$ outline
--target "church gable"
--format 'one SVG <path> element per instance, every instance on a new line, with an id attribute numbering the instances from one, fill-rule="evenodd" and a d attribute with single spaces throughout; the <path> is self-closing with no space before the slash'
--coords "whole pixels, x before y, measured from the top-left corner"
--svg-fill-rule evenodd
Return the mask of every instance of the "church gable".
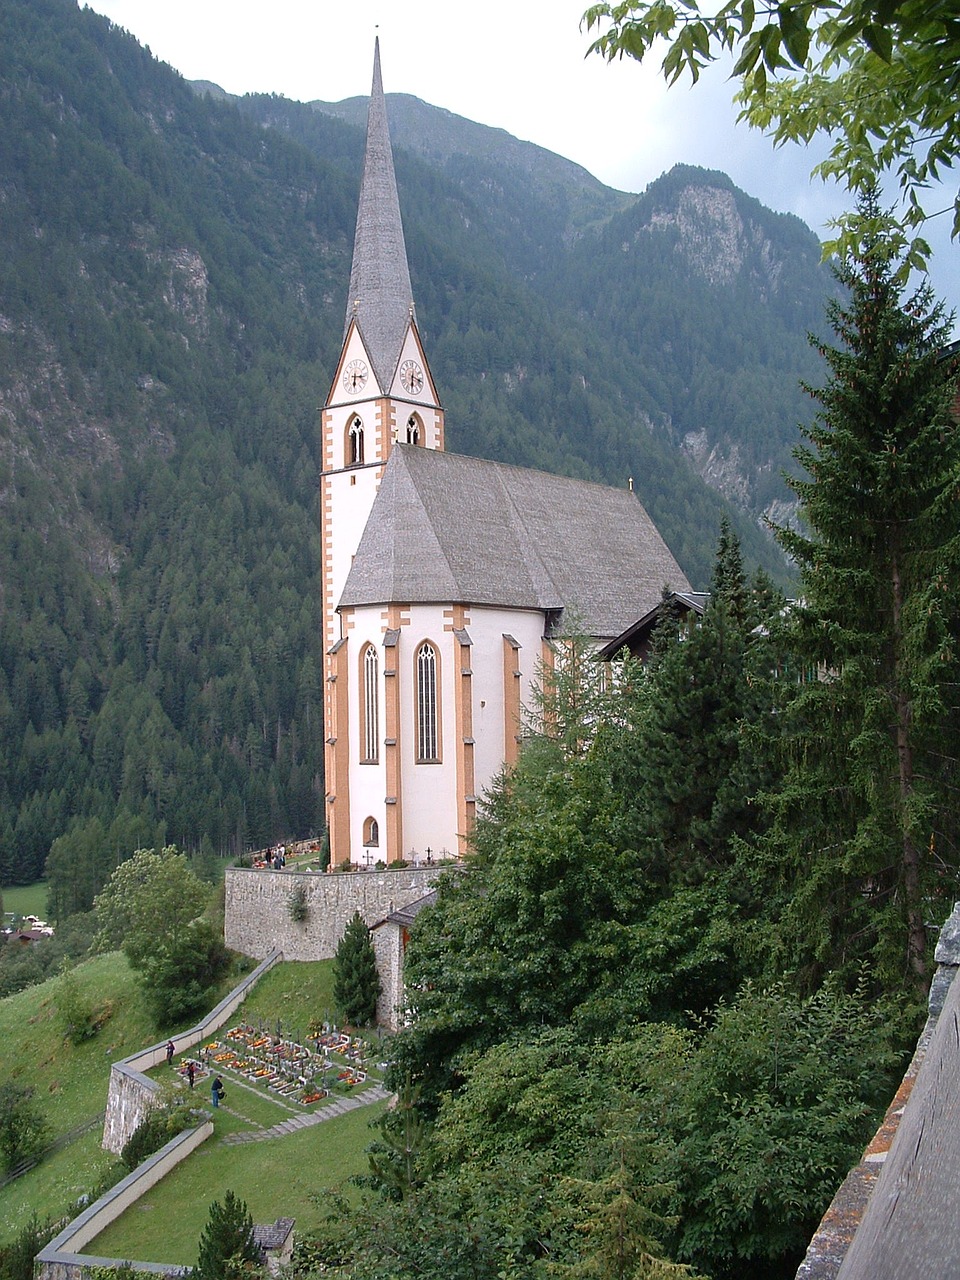
<path id="1" fill-rule="evenodd" d="M 439 407 L 439 398 L 426 359 L 415 323 L 411 318 L 401 350 L 392 382 L 388 393 L 396 399 L 431 407 Z"/>
<path id="2" fill-rule="evenodd" d="M 370 356 L 356 320 L 352 320 L 348 326 L 340 358 L 326 403 L 328 408 L 376 397 L 382 393 Z"/>

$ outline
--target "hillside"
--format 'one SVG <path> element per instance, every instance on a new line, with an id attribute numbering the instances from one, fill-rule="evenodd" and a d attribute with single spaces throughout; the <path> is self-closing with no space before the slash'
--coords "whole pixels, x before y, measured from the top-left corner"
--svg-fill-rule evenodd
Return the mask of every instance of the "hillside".
<path id="1" fill-rule="evenodd" d="M 55 917 L 86 907 L 118 858 L 134 847 L 168 841 L 225 855 L 322 826 L 316 419 L 340 344 L 362 142 L 360 126 L 276 97 L 230 101 L 199 93 L 106 20 L 68 0 L 12 0 L 0 12 L 0 234 L 0 662 L 0 883 L 29 883 L 48 865 Z M 495 147 L 461 148 L 455 116 L 433 134 L 434 157 L 398 150 L 397 165 L 418 314 L 447 411 L 450 449 L 636 487 L 692 581 L 706 582 L 725 500 L 691 466 L 735 495 L 747 559 L 784 572 L 756 517 L 771 502 L 796 416 L 795 370 L 810 367 L 803 333 L 824 286 L 812 235 L 737 193 L 721 175 L 671 175 L 635 201 L 607 191 L 577 168 L 503 135 Z M 739 212 L 748 253 L 729 278 L 704 277 L 702 255 L 664 257 L 669 239 L 689 248 L 694 231 L 730 263 L 730 216 L 693 231 L 666 216 L 692 188 Z"/>

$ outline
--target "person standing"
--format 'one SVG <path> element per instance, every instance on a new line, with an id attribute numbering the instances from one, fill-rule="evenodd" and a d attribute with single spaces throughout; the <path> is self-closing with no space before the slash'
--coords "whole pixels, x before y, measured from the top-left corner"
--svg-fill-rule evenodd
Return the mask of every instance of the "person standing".
<path id="1" fill-rule="evenodd" d="M 219 1076 L 215 1076 L 211 1084 L 211 1099 L 213 1108 L 218 1108 L 225 1092 L 222 1080 Z"/>
<path id="2" fill-rule="evenodd" d="M 166 1047 L 166 1061 L 168 1065 L 172 1065 L 175 1051 L 175 1046 L 173 1040 L 168 1040 Z"/>

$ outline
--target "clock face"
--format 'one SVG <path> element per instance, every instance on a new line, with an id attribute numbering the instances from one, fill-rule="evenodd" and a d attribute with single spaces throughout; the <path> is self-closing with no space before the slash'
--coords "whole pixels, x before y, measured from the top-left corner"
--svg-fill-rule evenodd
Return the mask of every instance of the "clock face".
<path id="1" fill-rule="evenodd" d="M 410 393 L 420 393 L 424 383 L 424 373 L 417 361 L 410 359 L 403 362 L 400 369 L 400 376 L 403 387 Z"/>
<path id="2" fill-rule="evenodd" d="M 362 390 L 367 382 L 368 374 L 368 368 L 364 360 L 356 359 L 349 362 L 345 368 L 342 381 L 345 389 L 349 392 L 356 393 Z"/>

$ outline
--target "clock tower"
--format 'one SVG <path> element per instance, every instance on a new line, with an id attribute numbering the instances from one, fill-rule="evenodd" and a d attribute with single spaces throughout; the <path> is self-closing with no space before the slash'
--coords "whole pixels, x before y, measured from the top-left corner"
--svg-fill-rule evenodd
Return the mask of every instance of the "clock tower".
<path id="1" fill-rule="evenodd" d="M 324 674 L 326 814 L 331 848 L 331 866 L 349 862 L 356 837 L 350 822 L 350 759 L 364 758 L 364 743 L 352 741 L 364 719 L 350 703 L 358 697 L 357 675 L 348 642 L 353 612 L 339 609 L 341 595 L 394 442 L 436 450 L 444 449 L 443 414 L 417 329 L 381 77 L 379 45 L 376 41 L 366 144 L 342 350 L 321 418 L 322 454 L 320 482 Z M 397 624 L 384 610 L 384 634 Z M 375 743 L 369 743 L 365 755 L 376 759 Z"/>

